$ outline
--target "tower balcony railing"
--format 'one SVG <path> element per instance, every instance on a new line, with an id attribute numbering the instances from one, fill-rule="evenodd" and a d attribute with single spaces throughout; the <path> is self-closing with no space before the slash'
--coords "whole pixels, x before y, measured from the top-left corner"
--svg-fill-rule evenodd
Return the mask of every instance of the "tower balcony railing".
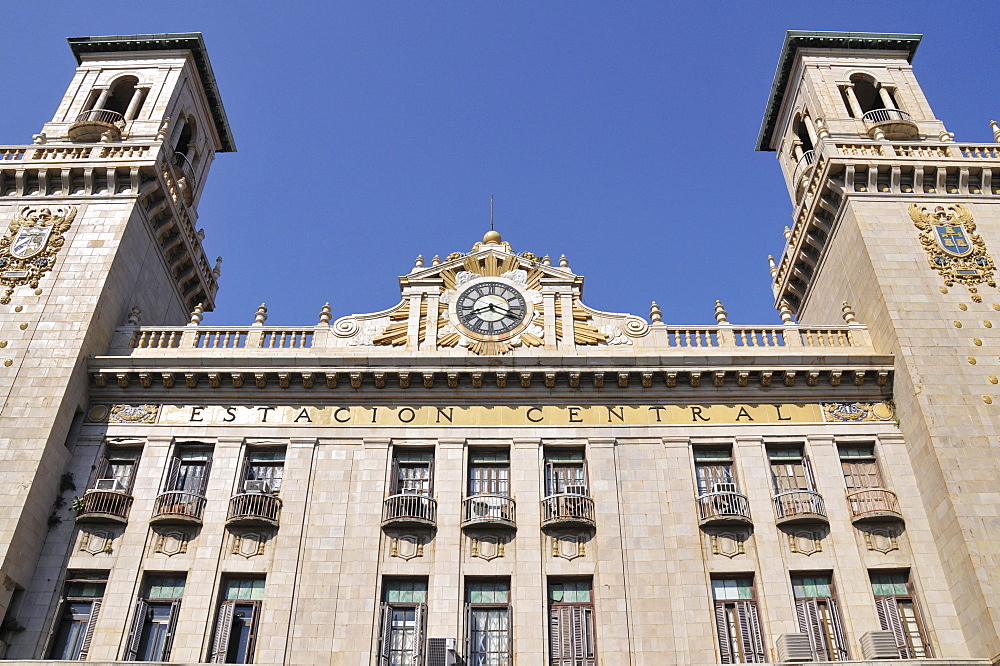
<path id="1" fill-rule="evenodd" d="M 793 176 L 793 183 L 798 183 L 801 177 L 805 175 L 816 164 L 816 153 L 814 150 L 810 150 L 803 153 L 802 154 L 797 161 Z"/>
<path id="2" fill-rule="evenodd" d="M 749 503 L 747 496 L 735 491 L 721 491 L 703 494 L 697 497 L 697 501 L 699 512 L 699 526 L 734 524 L 752 524 Z"/>
<path id="3" fill-rule="evenodd" d="M 515 502 L 510 496 L 497 494 L 478 494 L 463 499 L 462 514 L 462 527 L 483 527 L 492 526 L 512 528 L 516 527 L 515 516 Z"/>
<path id="4" fill-rule="evenodd" d="M 68 127 L 67 134 L 71 140 L 92 142 L 101 140 L 102 136 L 108 136 L 114 140 L 118 140 L 126 126 L 126 121 L 121 113 L 108 109 L 92 109 L 78 114 L 75 122 Z"/>
<path id="5" fill-rule="evenodd" d="M 197 186 L 194 167 L 185 153 L 179 151 L 174 153 L 170 160 L 172 166 L 174 167 L 179 186 L 182 191 L 186 203 L 190 205 L 193 201 L 194 193 Z"/>
<path id="6" fill-rule="evenodd" d="M 206 502 L 206 498 L 202 495 L 185 491 L 166 491 L 156 497 L 150 523 L 168 523 L 173 522 L 201 524 Z"/>
<path id="7" fill-rule="evenodd" d="M 231 497 L 229 504 L 226 525 L 258 525 L 278 527 L 282 503 L 278 496 L 268 493 L 258 493 L 253 492 L 237 494 Z"/>
<path id="8" fill-rule="evenodd" d="M 881 488 L 866 488 L 864 489 L 847 491 L 847 498 L 852 514 L 852 522 L 859 523 L 870 521 L 903 520 L 897 496 L 893 491 Z"/>
<path id="9" fill-rule="evenodd" d="M 595 515 L 594 500 L 586 494 L 578 493 L 559 493 L 543 498 L 541 502 L 541 527 L 560 525 L 573 525 L 583 527 L 595 527 Z"/>
<path id="10" fill-rule="evenodd" d="M 885 108 L 875 109 L 864 113 L 862 119 L 868 131 L 872 138 L 878 140 L 882 138 L 893 139 L 900 139 L 911 138 L 917 135 L 918 129 L 916 124 L 908 113 L 899 109 Z"/>
<path id="11" fill-rule="evenodd" d="M 399 526 L 413 526 L 434 527 L 436 523 L 437 501 L 428 495 L 405 493 L 391 495 L 383 501 L 382 527 Z"/>
<path id="12" fill-rule="evenodd" d="M 125 491 L 92 489 L 87 491 L 75 502 L 74 507 L 77 511 L 76 522 L 108 522 L 125 524 L 133 501 L 133 496 Z"/>
<path id="13" fill-rule="evenodd" d="M 777 524 L 781 525 L 805 522 L 828 522 L 825 509 L 825 504 L 821 493 L 809 490 L 793 490 L 779 493 L 773 496 L 773 500 Z"/>

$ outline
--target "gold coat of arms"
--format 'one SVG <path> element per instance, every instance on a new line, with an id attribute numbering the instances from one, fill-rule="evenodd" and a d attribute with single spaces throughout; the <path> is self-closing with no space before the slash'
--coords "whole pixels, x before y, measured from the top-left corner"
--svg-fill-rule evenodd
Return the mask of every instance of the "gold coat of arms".
<path id="1" fill-rule="evenodd" d="M 919 238 L 928 256 L 929 264 L 943 277 L 946 287 L 959 283 L 968 286 L 976 303 L 981 301 L 975 285 L 985 283 L 991 286 L 997 286 L 992 274 L 996 268 L 981 236 L 975 234 L 976 226 L 971 213 L 965 205 L 938 206 L 931 212 L 916 203 L 909 207 L 909 214 L 915 225 L 920 231 Z"/>
<path id="2" fill-rule="evenodd" d="M 41 277 L 52 268 L 57 253 L 65 241 L 63 233 L 68 230 L 77 212 L 76 206 L 58 207 L 45 207 L 25 206 L 19 210 L 6 235 L 0 239 L 0 284 L 5 288 L 0 300 L 0 304 L 8 304 L 15 287 L 24 285 L 37 288 Z"/>

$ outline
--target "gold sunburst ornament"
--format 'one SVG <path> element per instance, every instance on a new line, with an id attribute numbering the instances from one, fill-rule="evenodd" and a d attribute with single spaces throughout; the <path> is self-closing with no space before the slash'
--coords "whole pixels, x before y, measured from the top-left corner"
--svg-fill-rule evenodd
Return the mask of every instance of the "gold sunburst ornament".
<path id="1" fill-rule="evenodd" d="M 0 300 L 0 304 L 8 304 L 15 287 L 26 285 L 32 288 L 37 288 L 41 277 L 53 267 L 56 255 L 65 242 L 63 233 L 69 229 L 77 211 L 77 206 L 51 207 L 24 206 L 18 212 L 7 233 L 0 241 L 0 284 L 5 288 Z"/>
<path id="2" fill-rule="evenodd" d="M 909 207 L 909 215 L 920 232 L 919 239 L 927 254 L 929 263 L 944 279 L 945 285 L 950 287 L 957 283 L 967 285 L 975 302 L 982 302 L 975 285 L 985 283 L 992 287 L 997 286 L 993 276 L 995 265 L 987 250 L 982 237 L 975 233 L 976 225 L 968 208 L 961 204 L 938 206 L 931 212 L 916 203 Z"/>

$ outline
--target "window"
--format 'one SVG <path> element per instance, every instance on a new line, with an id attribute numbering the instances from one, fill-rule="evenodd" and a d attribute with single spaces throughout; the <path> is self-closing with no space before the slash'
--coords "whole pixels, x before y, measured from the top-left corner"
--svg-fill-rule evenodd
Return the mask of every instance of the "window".
<path id="1" fill-rule="evenodd" d="M 433 452 L 425 451 L 415 451 L 397 448 L 393 460 L 393 494 L 413 494 L 427 496 L 431 496 L 433 491 L 433 465 L 434 459 Z"/>
<path id="2" fill-rule="evenodd" d="M 893 633 L 901 659 L 907 659 L 933 656 L 921 621 L 907 573 L 884 573 L 870 572 L 871 582 L 881 629 Z"/>
<path id="3" fill-rule="evenodd" d="M 550 666 L 596 666 L 596 645 L 591 581 L 577 581 L 549 582 L 549 602 L 550 624 L 549 628 Z"/>
<path id="4" fill-rule="evenodd" d="M 136 602 L 132 625 L 128 639 L 124 660 L 129 661 L 168 661 L 186 578 L 182 575 L 156 575 L 149 576 L 144 587 L 144 592 Z"/>
<path id="5" fill-rule="evenodd" d="M 557 450 L 547 452 L 545 461 L 546 465 L 545 475 L 546 495 L 569 494 L 588 495 L 586 468 L 583 451 L 568 451 Z"/>
<path id="6" fill-rule="evenodd" d="M 285 450 L 273 450 L 249 448 L 247 451 L 242 478 L 243 482 L 241 491 L 251 491 L 278 494 L 281 488 L 285 455 Z"/>
<path id="7" fill-rule="evenodd" d="M 856 444 L 854 445 L 843 445 L 838 447 L 841 462 L 848 492 L 870 488 L 885 488 L 876 460 L 873 444 Z"/>
<path id="8" fill-rule="evenodd" d="M 814 486 L 811 469 L 807 458 L 803 453 L 801 446 L 791 448 L 769 448 L 767 453 L 771 469 L 775 494 L 792 491 L 814 491 Z"/>
<path id="9" fill-rule="evenodd" d="M 471 449 L 469 453 L 469 483 L 468 492 L 469 496 L 484 495 L 494 495 L 509 496 L 509 453 L 505 451 L 486 451 Z"/>
<path id="10" fill-rule="evenodd" d="M 253 657 L 261 604 L 264 593 L 264 579 L 260 578 L 229 579 L 225 584 L 222 601 L 219 606 L 210 656 L 210 663 L 225 663 L 246 664 L 253 663 Z"/>
<path id="11" fill-rule="evenodd" d="M 48 653 L 48 658 L 58 660 L 86 660 L 100 610 L 107 580 L 107 573 L 86 575 L 70 575 L 64 586 L 64 593 L 60 601 L 56 619 L 56 627 Z"/>
<path id="12" fill-rule="evenodd" d="M 751 577 L 721 578 L 711 580 L 721 658 L 722 663 L 761 663 L 766 661 L 763 645 L 762 634 L 754 596 L 753 582 Z"/>
<path id="13" fill-rule="evenodd" d="M 509 632 L 511 612 L 509 603 L 510 597 L 510 584 L 508 579 L 501 581 L 477 581 L 467 583 L 466 600 L 466 666 L 508 666 L 511 660 L 510 639 Z"/>
<path id="14" fill-rule="evenodd" d="M 694 457 L 698 489 L 698 495 L 719 492 L 738 492 L 733 473 L 733 462 L 731 452 L 725 449 L 695 449 L 693 453 Z"/>
<path id="15" fill-rule="evenodd" d="M 172 460 L 164 490 L 168 492 L 173 491 L 187 493 L 199 496 L 203 496 L 206 490 L 211 467 L 212 455 L 211 450 L 197 449 L 185 449 L 178 446 L 178 452 Z"/>
<path id="16" fill-rule="evenodd" d="M 423 664 L 423 646 L 425 642 L 427 580 L 401 579 L 390 579 L 385 582 L 381 612 L 381 628 L 379 644 L 379 666 L 419 666 Z"/>
<path id="17" fill-rule="evenodd" d="M 830 575 L 810 575 L 792 576 L 793 593 L 796 605 L 796 612 L 800 631 L 809 635 L 815 661 L 837 661 L 849 659 L 837 605 L 834 598 Z"/>
<path id="18" fill-rule="evenodd" d="M 109 447 L 105 451 L 104 455 L 98 464 L 93 489 L 102 490 L 110 490 L 127 493 L 131 492 L 134 480 L 134 474 L 140 454 L 140 450 L 113 448 Z"/>

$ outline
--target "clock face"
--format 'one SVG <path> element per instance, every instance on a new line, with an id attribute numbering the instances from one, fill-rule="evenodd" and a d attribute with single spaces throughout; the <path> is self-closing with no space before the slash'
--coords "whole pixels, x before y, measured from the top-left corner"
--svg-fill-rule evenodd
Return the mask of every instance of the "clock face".
<path id="1" fill-rule="evenodd" d="M 461 324 L 471 332 L 484 336 L 502 336 L 511 332 L 523 323 L 527 315 L 527 305 L 523 294 L 515 288 L 499 281 L 482 281 L 472 285 L 460 294 L 456 301 L 456 313 Z"/>

